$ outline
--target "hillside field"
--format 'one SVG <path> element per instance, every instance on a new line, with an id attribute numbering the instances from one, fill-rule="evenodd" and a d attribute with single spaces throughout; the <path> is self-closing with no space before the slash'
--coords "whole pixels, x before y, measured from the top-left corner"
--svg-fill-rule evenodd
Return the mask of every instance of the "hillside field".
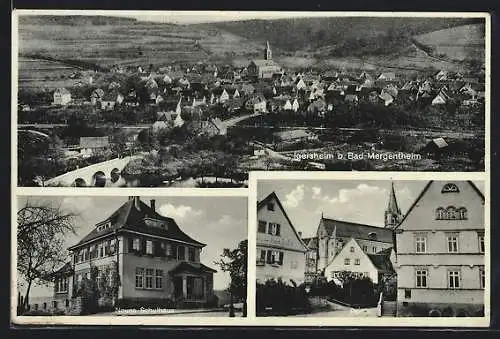
<path id="1" fill-rule="evenodd" d="M 45 16 L 20 18 L 19 29 L 19 52 L 21 56 L 43 56 L 66 61 L 76 60 L 105 67 L 117 64 L 146 66 L 150 64 L 161 66 L 169 64 L 205 62 L 216 63 L 232 63 L 238 66 L 246 66 L 251 58 L 262 58 L 264 44 L 267 39 L 272 45 L 274 59 L 287 69 L 315 67 L 378 70 L 394 69 L 403 72 L 410 72 L 434 69 L 464 70 L 464 60 L 484 58 L 484 24 L 468 19 L 391 18 L 326 18 L 304 19 L 258 20 L 185 25 L 144 22 L 126 18 L 88 17 L 57 17 Z M 27 70 L 20 63 L 20 76 L 27 84 L 30 79 L 58 81 L 58 79 L 46 79 L 47 75 L 34 75 L 31 68 Z M 40 67 L 43 74 L 53 66 L 42 63 Z M 418 41 L 418 47 L 411 41 Z"/>
<path id="2" fill-rule="evenodd" d="M 479 60 L 484 62 L 485 48 L 485 36 L 484 25 L 478 24 L 466 25 L 440 30 L 417 36 L 415 39 L 422 44 L 429 47 L 432 55 L 458 61 L 469 60 Z"/>

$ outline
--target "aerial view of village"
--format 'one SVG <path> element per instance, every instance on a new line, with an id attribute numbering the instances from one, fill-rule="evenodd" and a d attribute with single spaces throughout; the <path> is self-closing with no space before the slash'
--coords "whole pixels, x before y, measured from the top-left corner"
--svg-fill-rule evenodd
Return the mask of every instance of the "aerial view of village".
<path id="1" fill-rule="evenodd" d="M 263 170 L 359 171 L 485 171 L 485 19 L 480 18 L 372 17 L 257 18 L 243 20 L 235 14 L 228 19 L 210 22 L 174 16 L 143 16 L 17 15 L 17 153 L 18 186 L 113 187 L 248 187 L 248 172 Z"/>

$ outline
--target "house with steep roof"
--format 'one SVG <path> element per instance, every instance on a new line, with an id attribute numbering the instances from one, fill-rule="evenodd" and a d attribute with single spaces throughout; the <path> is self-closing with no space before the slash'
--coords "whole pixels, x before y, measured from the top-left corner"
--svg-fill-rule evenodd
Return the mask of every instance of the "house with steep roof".
<path id="1" fill-rule="evenodd" d="M 138 196 L 131 197 L 107 218 L 96 224 L 94 228 L 76 244 L 69 248 L 72 259 L 72 275 L 67 283 L 68 289 L 78 291 L 85 280 L 91 279 L 90 271 L 93 266 L 98 268 L 97 280 L 102 281 L 107 274 L 117 274 L 120 281 L 116 300 L 111 301 L 118 307 L 122 305 L 147 306 L 153 303 L 169 308 L 181 305 L 202 306 L 213 296 L 213 274 L 215 270 L 201 263 L 200 255 L 206 244 L 194 239 L 184 232 L 173 218 L 163 216 L 156 211 L 154 199 L 148 207 Z"/>
<path id="2" fill-rule="evenodd" d="M 484 209 L 485 199 L 483 194 L 472 181 L 429 181 L 415 200 L 404 217 L 396 228 L 396 262 L 394 266 L 397 273 L 397 316 L 419 316 L 413 310 L 420 310 L 420 316 L 448 316 L 471 317 L 484 315 L 485 289 L 488 279 L 485 269 L 485 253 L 488 242 L 485 238 L 485 219 Z"/>
<path id="3" fill-rule="evenodd" d="M 273 192 L 257 203 L 257 249 L 256 276 L 257 282 L 263 283 L 268 280 L 281 280 L 285 283 L 299 285 L 305 281 L 306 263 L 306 255 L 308 248 L 301 238 L 295 227 L 286 212 L 276 193 Z"/>
<path id="4" fill-rule="evenodd" d="M 366 277 L 371 279 L 377 285 L 382 275 L 391 275 L 395 273 L 391 260 L 392 247 L 388 247 L 384 251 L 375 253 L 366 253 L 356 239 L 350 238 L 344 245 L 339 252 L 328 265 L 325 269 L 324 275 L 327 280 L 335 280 L 344 272 L 349 272 L 358 277 Z"/>

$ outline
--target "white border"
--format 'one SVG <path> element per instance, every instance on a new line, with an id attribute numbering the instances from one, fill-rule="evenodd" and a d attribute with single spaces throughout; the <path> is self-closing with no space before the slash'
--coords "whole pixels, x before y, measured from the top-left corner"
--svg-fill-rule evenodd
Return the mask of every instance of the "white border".
<path id="1" fill-rule="evenodd" d="M 490 279 L 487 280 L 485 291 L 485 318 L 369 318 L 259 317 L 255 317 L 255 290 L 256 226 L 256 200 L 257 180 L 267 179 L 300 180 L 423 180 L 476 180 L 485 182 L 485 239 L 490 245 L 490 148 L 491 42 L 491 26 L 489 13 L 431 12 L 299 12 L 201 11 L 147 11 L 69 10 L 28 10 L 14 9 L 12 17 L 12 87 L 11 127 L 12 131 L 11 140 L 12 149 L 17 150 L 17 100 L 18 78 L 17 66 L 18 62 L 18 15 L 103 15 L 107 16 L 130 15 L 157 16 L 174 15 L 213 15 L 226 16 L 234 19 L 235 14 L 241 13 L 260 16 L 271 14 L 283 17 L 392 17 L 485 18 L 485 24 L 485 157 L 485 172 L 331 172 L 250 172 L 248 189 L 154 188 L 29 188 L 17 187 L 17 152 L 11 152 L 11 182 L 12 204 L 11 217 L 13 228 L 11 243 L 13 258 L 11 269 L 11 321 L 16 324 L 31 325 L 114 325 L 215 326 L 337 326 L 347 327 L 374 326 L 461 327 L 482 327 L 489 326 L 490 312 Z M 17 199 L 19 195 L 74 196 L 126 196 L 130 195 L 167 196 L 248 196 L 248 282 L 248 318 L 141 316 L 16 316 L 17 290 L 16 277 L 17 273 L 15 220 L 17 219 Z M 490 273 L 490 251 L 485 252 L 485 270 Z"/>

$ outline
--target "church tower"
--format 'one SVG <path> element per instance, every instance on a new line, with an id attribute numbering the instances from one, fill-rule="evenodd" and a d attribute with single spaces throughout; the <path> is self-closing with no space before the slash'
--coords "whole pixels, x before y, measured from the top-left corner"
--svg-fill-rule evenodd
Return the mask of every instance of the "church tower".
<path id="1" fill-rule="evenodd" d="M 272 58 L 272 53 L 269 43 L 269 41 L 266 42 L 265 55 L 265 60 L 271 60 Z"/>
<path id="2" fill-rule="evenodd" d="M 388 206 L 385 212 L 385 216 L 384 221 L 385 228 L 389 228 L 393 229 L 398 225 L 402 218 L 402 214 L 400 209 L 398 205 L 395 193 L 394 185 L 395 184 L 391 183 L 391 190 L 389 196 Z"/>

